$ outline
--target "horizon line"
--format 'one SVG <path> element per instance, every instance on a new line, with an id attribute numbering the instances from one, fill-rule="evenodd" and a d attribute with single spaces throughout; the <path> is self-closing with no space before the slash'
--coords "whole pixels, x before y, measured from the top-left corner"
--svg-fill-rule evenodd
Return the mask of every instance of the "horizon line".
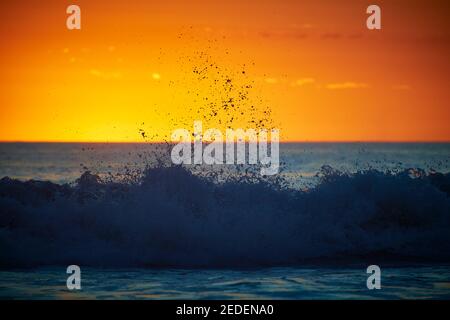
<path id="1" fill-rule="evenodd" d="M 49 144 L 53 143 L 58 144 L 101 144 L 163 144 L 161 143 L 175 144 L 179 142 L 165 141 L 78 141 L 56 140 L 0 140 L 0 143 L 4 144 L 9 143 L 39 143 L 43 144 L 45 143 Z M 279 142 L 280 144 L 285 143 L 450 143 L 450 139 L 448 140 L 280 140 Z"/>

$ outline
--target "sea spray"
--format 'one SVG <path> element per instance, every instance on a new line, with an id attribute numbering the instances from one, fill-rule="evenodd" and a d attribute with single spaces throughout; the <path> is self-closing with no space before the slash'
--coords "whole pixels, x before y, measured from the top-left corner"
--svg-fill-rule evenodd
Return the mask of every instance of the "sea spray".
<path id="1" fill-rule="evenodd" d="M 106 181 L 87 171 L 73 185 L 30 180 L 22 181 L 6 178 L 0 179 L 0 267 L 27 267 L 74 264 L 107 267 L 112 266 L 231 267 L 249 267 L 299 265 L 309 262 L 325 264 L 342 262 L 355 263 L 376 257 L 378 262 L 416 261 L 422 263 L 437 261 L 450 261 L 450 221 L 449 174 L 433 173 L 426 174 L 417 170 L 407 170 L 397 173 L 382 172 L 371 170 L 350 174 L 324 168 L 318 185 L 306 191 L 295 190 L 257 175 L 243 174 L 217 183 L 213 178 L 194 174 L 182 166 L 148 167 L 139 179 L 127 181 Z"/>

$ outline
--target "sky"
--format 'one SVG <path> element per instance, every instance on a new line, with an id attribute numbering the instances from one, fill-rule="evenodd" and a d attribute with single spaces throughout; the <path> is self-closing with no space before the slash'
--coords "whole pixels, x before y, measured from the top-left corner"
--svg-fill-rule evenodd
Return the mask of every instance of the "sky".
<path id="1" fill-rule="evenodd" d="M 203 120 L 203 128 L 249 128 L 256 123 L 268 128 L 279 128 L 281 141 L 450 141 L 449 75 L 450 71 L 450 25 L 448 1 L 393 0 L 389 1 L 269 0 L 247 1 L 237 0 L 219 1 L 181 0 L 147 1 L 77 0 L 21 1 L 1 0 L 0 39 L 0 141 L 48 141 L 137 142 L 167 140 L 174 129 L 182 127 L 192 130 L 193 120 Z M 366 7 L 375 3 L 381 7 L 381 30 L 368 30 Z M 76 3 L 81 9 L 81 30 L 68 30 L 66 7 Z"/>

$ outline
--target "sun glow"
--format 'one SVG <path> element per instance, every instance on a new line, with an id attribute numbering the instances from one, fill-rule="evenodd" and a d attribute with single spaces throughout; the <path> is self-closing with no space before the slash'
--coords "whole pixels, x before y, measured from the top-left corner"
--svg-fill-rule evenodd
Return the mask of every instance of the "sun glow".
<path id="1" fill-rule="evenodd" d="M 450 141 L 448 75 L 450 71 L 447 61 L 449 50 L 446 17 L 424 4 L 412 1 L 384 2 L 380 5 L 388 15 L 383 16 L 383 30 L 369 31 L 365 25 L 365 5 L 329 2 L 318 4 L 314 1 L 294 2 L 265 1 L 261 4 L 230 1 L 225 3 L 170 1 L 160 3 L 132 0 L 124 3 L 100 1 L 77 1 L 82 10 L 82 29 L 68 31 L 64 24 L 66 4 L 58 1 L 36 2 L 34 6 L 11 1 L 0 6 L 9 16 L 1 20 L 2 54 L 0 73 L 0 141 L 104 141 L 115 142 L 168 140 L 173 129 L 191 123 L 200 116 L 208 126 L 224 130 L 229 126 L 246 129 L 260 125 L 281 128 L 281 141 Z M 404 21 L 427 21 L 426 25 L 411 24 Z M 405 11 L 402 6 L 407 4 L 411 10 Z"/>

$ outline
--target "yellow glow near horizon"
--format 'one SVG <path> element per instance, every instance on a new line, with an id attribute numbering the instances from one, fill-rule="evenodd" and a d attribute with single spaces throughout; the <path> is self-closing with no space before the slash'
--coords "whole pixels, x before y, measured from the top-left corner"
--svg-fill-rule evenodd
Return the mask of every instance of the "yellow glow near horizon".
<path id="1" fill-rule="evenodd" d="M 0 141 L 48 141 L 135 142 L 168 140 L 173 129 L 181 127 L 191 130 L 194 120 L 203 120 L 205 129 L 213 127 L 223 131 L 232 122 L 232 127 L 245 129 L 253 125 L 252 121 L 270 118 L 265 124 L 280 127 L 282 141 L 450 141 L 448 76 L 450 69 L 447 59 L 450 52 L 448 20 L 440 7 L 442 3 L 429 4 L 418 1 L 380 2 L 383 12 L 383 30 L 373 32 L 365 28 L 365 2 L 357 0 L 343 4 L 332 1 L 275 1 L 213 3 L 209 1 L 151 3 L 147 1 L 131 0 L 125 3 L 106 1 L 77 1 L 82 10 L 82 30 L 69 31 L 65 27 L 65 3 L 60 1 L 32 1 L 1 3 L 1 11 L 9 14 L 0 23 L 2 40 L 0 115 Z M 212 102 L 218 105 L 231 97 L 238 111 L 227 109 L 210 118 Z M 230 77 L 234 86 L 231 94 L 224 83 Z M 194 71 L 201 71 L 209 66 L 206 79 Z M 239 101 L 240 92 L 248 86 L 244 99 Z"/>

